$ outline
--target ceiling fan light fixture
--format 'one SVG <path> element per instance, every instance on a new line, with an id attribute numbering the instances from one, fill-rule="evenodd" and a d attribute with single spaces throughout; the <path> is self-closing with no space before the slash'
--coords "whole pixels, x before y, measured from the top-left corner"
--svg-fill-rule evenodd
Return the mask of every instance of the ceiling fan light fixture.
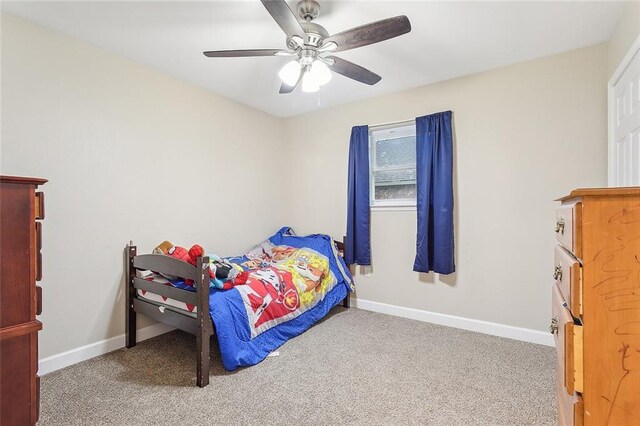
<path id="1" fill-rule="evenodd" d="M 310 69 L 307 69 L 304 73 L 302 80 L 301 87 L 303 92 L 307 93 L 311 93 L 316 92 L 320 89 L 320 86 L 312 74 Z"/>
<path id="2" fill-rule="evenodd" d="M 331 80 L 332 74 L 327 65 L 323 62 L 319 60 L 315 60 L 312 64 L 309 73 L 318 86 L 322 86 L 326 84 Z"/>
<path id="3" fill-rule="evenodd" d="M 298 81 L 301 69 L 301 64 L 297 60 L 293 60 L 284 65 L 281 69 L 278 74 L 280 78 L 286 85 L 290 86 L 294 86 Z"/>

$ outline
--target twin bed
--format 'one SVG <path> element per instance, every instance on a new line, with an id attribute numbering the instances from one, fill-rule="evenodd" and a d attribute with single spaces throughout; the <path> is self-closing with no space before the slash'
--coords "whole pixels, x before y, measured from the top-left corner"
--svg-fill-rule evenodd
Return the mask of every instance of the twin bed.
<path id="1" fill-rule="evenodd" d="M 198 258 L 195 266 L 165 255 L 153 254 L 138 255 L 136 245 L 127 246 L 127 272 L 126 346 L 130 348 L 136 345 L 136 314 L 140 313 L 153 319 L 195 335 L 197 347 L 197 386 L 203 387 L 209 384 L 210 352 L 210 337 L 216 334 L 225 369 L 232 371 L 239 367 L 256 364 L 288 340 L 304 332 L 328 313 L 330 309 L 339 304 L 349 307 L 349 294 L 353 289 L 353 280 L 342 257 L 344 246 L 325 235 L 296 236 L 292 229 L 284 227 L 244 255 L 223 259 L 228 264 L 233 265 L 243 271 L 243 283 L 227 290 L 210 288 L 210 259 L 206 256 Z"/>

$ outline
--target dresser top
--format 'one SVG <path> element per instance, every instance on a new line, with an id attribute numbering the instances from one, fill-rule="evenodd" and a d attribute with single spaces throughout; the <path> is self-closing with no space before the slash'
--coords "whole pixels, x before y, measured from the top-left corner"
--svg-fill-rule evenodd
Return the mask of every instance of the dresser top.
<path id="1" fill-rule="evenodd" d="M 49 180 L 41 178 L 30 177 L 10 176 L 0 175 L 0 181 L 3 183 L 31 184 L 38 185 L 42 185 Z"/>
<path id="2" fill-rule="evenodd" d="M 569 195 L 557 199 L 554 201 L 564 201 L 570 199 L 579 197 L 600 196 L 640 196 L 640 186 L 636 186 L 632 187 L 622 187 L 600 188 L 579 188 L 572 191 Z"/>

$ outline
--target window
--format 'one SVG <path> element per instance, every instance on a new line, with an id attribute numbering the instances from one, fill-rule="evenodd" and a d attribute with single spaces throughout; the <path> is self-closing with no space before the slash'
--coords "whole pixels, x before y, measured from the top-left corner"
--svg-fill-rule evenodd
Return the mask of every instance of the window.
<path id="1" fill-rule="evenodd" d="M 371 207 L 408 206 L 416 206 L 416 146 L 415 123 L 392 126 L 387 126 L 383 128 L 371 129 L 369 135 L 370 168 L 371 202 Z"/>

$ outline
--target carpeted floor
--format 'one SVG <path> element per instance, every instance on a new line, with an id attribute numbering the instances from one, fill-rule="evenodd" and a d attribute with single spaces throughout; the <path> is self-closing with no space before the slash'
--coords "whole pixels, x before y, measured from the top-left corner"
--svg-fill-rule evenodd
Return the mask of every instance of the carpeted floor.
<path id="1" fill-rule="evenodd" d="M 230 425 L 347 424 L 392 425 L 415 424 L 446 425 L 556 425 L 554 348 L 505 339 L 354 309 L 335 308 L 327 318 L 302 335 L 284 344 L 277 357 L 270 357 L 258 365 L 231 373 L 223 371 L 216 343 L 212 345 L 212 384 L 202 389 L 195 387 L 195 338 L 178 330 L 141 343 L 133 349 L 122 349 L 47 375 L 42 378 L 40 425 L 187 425 L 213 424 Z"/>

